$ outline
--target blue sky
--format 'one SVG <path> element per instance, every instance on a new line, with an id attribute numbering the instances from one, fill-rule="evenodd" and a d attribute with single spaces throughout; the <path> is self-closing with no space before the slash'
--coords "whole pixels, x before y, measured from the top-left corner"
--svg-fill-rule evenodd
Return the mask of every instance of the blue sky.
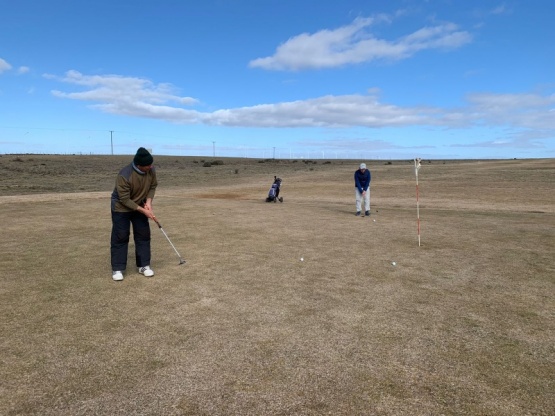
<path id="1" fill-rule="evenodd" d="M 400 158 L 522 158 L 555 157 L 555 10 L 552 0 L 419 0 L 98 0 L 90 1 L 51 0 L 0 0 L 0 153 L 133 154 L 140 145 L 152 149 L 154 154 L 178 155 L 303 158 L 395 159 Z"/>

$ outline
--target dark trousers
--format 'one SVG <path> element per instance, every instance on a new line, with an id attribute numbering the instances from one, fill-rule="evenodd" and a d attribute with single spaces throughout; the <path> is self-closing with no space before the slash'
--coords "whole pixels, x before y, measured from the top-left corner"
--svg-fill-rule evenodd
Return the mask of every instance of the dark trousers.
<path id="1" fill-rule="evenodd" d="M 128 212 L 112 212 L 111 254 L 111 263 L 113 271 L 124 271 L 127 265 L 128 247 L 130 235 L 130 229 L 132 224 L 135 247 L 135 252 L 136 266 L 139 267 L 150 265 L 151 255 L 151 235 L 149 222 L 147 217 L 138 211 Z"/>

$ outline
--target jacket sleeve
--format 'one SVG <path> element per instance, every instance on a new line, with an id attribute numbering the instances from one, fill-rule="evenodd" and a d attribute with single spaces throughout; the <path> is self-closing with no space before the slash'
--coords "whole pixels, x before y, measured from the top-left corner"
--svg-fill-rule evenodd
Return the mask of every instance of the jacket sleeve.
<path id="1" fill-rule="evenodd" d="M 362 187 L 362 191 L 368 191 L 368 190 L 370 186 L 371 175 L 369 170 L 366 170 L 364 174 L 364 181 L 365 185 L 366 186 Z"/>
<path id="2" fill-rule="evenodd" d="M 137 210 L 138 206 L 131 198 L 131 190 L 130 183 L 121 175 L 119 175 L 116 180 L 116 187 L 119 198 L 119 202 L 128 208 L 133 210 Z"/>
<path id="3" fill-rule="evenodd" d="M 363 189 L 360 183 L 358 172 L 359 171 L 355 171 L 354 176 L 355 183 L 355 187 L 362 193 Z"/>

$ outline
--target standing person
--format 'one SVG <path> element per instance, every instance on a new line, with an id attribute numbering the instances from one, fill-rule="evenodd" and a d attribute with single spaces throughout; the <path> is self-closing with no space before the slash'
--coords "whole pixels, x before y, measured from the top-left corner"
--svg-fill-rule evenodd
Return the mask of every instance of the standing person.
<path id="1" fill-rule="evenodd" d="M 140 147 L 133 158 L 133 162 L 121 169 L 117 176 L 114 190 L 111 196 L 111 214 L 112 218 L 111 251 L 112 279 L 116 281 L 121 281 L 127 265 L 128 247 L 131 226 L 132 224 L 135 247 L 135 261 L 139 272 L 147 277 L 154 276 L 154 271 L 150 268 L 151 254 L 151 236 L 149 219 L 156 220 L 152 207 L 152 203 L 157 185 L 157 179 L 155 170 L 153 166 L 153 157 L 145 148 Z"/>
<path id="2" fill-rule="evenodd" d="M 355 185 L 356 203 L 356 216 L 361 216 L 361 201 L 364 197 L 365 215 L 368 216 L 370 215 L 370 189 L 371 173 L 366 167 L 366 163 L 361 163 L 358 170 L 355 171 L 354 176 Z"/>

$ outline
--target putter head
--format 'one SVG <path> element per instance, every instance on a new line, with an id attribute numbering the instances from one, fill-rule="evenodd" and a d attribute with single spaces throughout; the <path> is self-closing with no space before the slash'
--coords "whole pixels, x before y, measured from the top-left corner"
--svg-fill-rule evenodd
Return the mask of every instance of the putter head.
<path id="1" fill-rule="evenodd" d="M 184 264 L 187 262 L 185 260 L 180 258 L 179 266 L 180 265 Z"/>

